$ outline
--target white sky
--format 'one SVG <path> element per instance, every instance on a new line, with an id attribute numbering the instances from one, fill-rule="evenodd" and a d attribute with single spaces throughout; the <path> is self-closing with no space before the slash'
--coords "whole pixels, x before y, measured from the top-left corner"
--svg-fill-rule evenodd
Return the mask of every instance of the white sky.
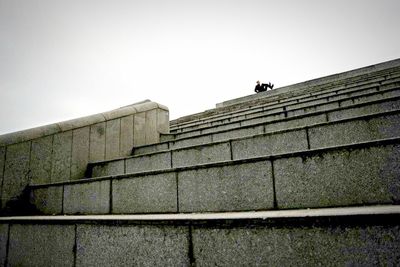
<path id="1" fill-rule="evenodd" d="M 275 88 L 323 76 L 395 59 L 400 57 L 400 0 L 292 0 L 269 1 L 265 0 L 89 0 L 0 0 L 0 134 L 57 122 L 106 111 L 147 99 L 169 106 L 171 119 L 214 108 L 216 103 L 243 96 L 253 94 L 256 80 L 275 83 Z"/>

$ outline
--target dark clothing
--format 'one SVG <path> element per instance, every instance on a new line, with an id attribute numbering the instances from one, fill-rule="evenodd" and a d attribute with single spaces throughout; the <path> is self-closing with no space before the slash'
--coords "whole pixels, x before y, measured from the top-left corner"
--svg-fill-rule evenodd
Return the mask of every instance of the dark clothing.
<path id="1" fill-rule="evenodd" d="M 272 90 L 274 86 L 274 85 L 269 82 L 268 84 L 264 84 L 264 83 L 260 85 L 261 84 L 257 84 L 255 88 L 255 92 L 258 92 L 256 93 L 267 91 L 269 87 Z"/>

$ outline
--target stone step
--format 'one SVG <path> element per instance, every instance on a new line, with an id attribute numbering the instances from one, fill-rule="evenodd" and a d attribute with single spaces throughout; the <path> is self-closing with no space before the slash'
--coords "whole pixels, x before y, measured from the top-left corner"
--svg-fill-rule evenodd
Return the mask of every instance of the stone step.
<path id="1" fill-rule="evenodd" d="M 153 171 L 67 182 L 41 185 L 33 185 L 29 187 L 31 203 L 41 212 L 48 214 L 129 214 L 244 211 L 258 210 L 312 208 L 379 204 L 394 204 L 400 202 L 400 137 L 354 144 L 259 157 L 157 171 Z"/>
<path id="2" fill-rule="evenodd" d="M 169 149 L 181 148 L 189 146 L 197 145 L 243 137 L 289 129 L 299 127 L 309 126 L 315 124 L 350 118 L 355 118 L 360 116 L 382 112 L 395 110 L 400 108 L 400 97 L 391 97 L 393 98 L 362 102 L 358 101 L 354 105 L 352 101 L 347 103 L 345 107 L 336 108 L 329 110 L 324 110 L 311 112 L 300 115 L 293 116 L 293 114 L 288 112 L 288 117 L 271 121 L 264 122 L 261 120 L 255 121 L 254 124 L 239 125 L 235 128 L 222 130 L 206 133 L 200 131 L 196 134 L 182 138 L 181 135 L 175 135 L 161 136 L 163 141 L 158 144 L 136 147 L 132 150 L 134 155 L 139 155 Z M 321 109 L 317 107 L 316 110 Z"/>
<path id="3" fill-rule="evenodd" d="M 322 105 L 335 102 L 339 103 L 346 102 L 346 100 L 350 99 L 366 97 L 373 99 L 374 95 L 380 96 L 384 92 L 388 95 L 396 93 L 400 87 L 400 77 L 397 81 L 385 85 L 373 84 L 366 86 L 368 87 L 354 89 L 352 92 L 337 93 L 336 91 L 327 95 L 320 96 L 311 96 L 303 101 L 299 102 L 295 100 L 290 100 L 286 102 L 265 106 L 255 106 L 242 110 L 240 110 L 234 113 L 228 113 L 212 119 L 208 118 L 197 122 L 188 123 L 178 128 L 171 128 L 169 133 L 180 133 L 189 132 L 194 130 L 203 129 L 220 125 L 228 124 L 238 122 L 242 122 L 254 118 L 281 113 L 287 111 L 291 111 L 305 109 L 318 105 Z"/>
<path id="4" fill-rule="evenodd" d="M 358 265 L 363 266 L 377 265 L 394 266 L 399 264 L 400 252 L 399 205 L 383 206 L 359 207 L 278 211 L 199 214 L 122 215 L 84 216 L 42 216 L 6 217 L 0 218 L 0 265 L 5 266 L 187 266 L 330 266 Z"/>
<path id="5" fill-rule="evenodd" d="M 270 106 L 275 106 L 285 102 L 286 104 L 302 102 L 312 99 L 318 98 L 326 96 L 326 97 L 342 93 L 351 93 L 360 89 L 376 86 L 386 86 L 390 83 L 398 82 L 400 74 L 400 72 L 395 75 L 379 76 L 371 80 L 363 81 L 357 84 L 336 86 L 338 85 L 331 86 L 321 91 L 302 92 L 302 94 L 291 96 L 287 96 L 287 98 L 278 99 L 262 98 L 257 101 L 251 101 L 247 103 L 242 103 L 238 106 L 229 107 L 224 109 L 218 108 L 204 112 L 203 116 L 199 115 L 203 113 L 196 114 L 192 120 L 186 119 L 179 123 L 180 119 L 175 120 L 170 122 L 170 128 L 173 130 L 180 127 L 191 126 L 189 125 L 201 123 L 205 121 L 214 121 L 221 117 L 226 117 L 239 112 L 252 112 L 248 110 L 254 107 L 263 107 L 264 109 Z M 186 118 L 190 118 L 190 116 L 186 116 Z M 280 90 L 278 89 L 274 91 Z"/>
<path id="6" fill-rule="evenodd" d="M 186 167 L 201 164 L 263 156 L 300 151 L 325 147 L 342 145 L 375 140 L 396 137 L 400 137 L 400 109 L 395 111 L 379 113 L 361 117 L 321 123 L 305 127 L 298 127 L 281 131 L 266 133 L 240 138 L 217 142 L 212 142 L 200 145 L 173 149 L 167 149 L 156 152 L 107 161 L 89 163 L 87 177 L 97 177 L 124 174 L 144 171 L 168 169 L 179 167 Z"/>

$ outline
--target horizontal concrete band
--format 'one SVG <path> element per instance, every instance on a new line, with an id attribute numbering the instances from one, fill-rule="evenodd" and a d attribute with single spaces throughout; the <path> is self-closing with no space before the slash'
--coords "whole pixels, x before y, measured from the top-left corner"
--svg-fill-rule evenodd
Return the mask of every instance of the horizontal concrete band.
<path id="1" fill-rule="evenodd" d="M 103 122 L 130 115 L 155 109 L 162 109 L 168 111 L 167 107 L 151 101 L 150 100 L 146 100 L 141 102 L 106 112 L 97 114 L 75 119 L 62 122 L 39 127 L 16 132 L 2 135 L 0 135 L 0 146 L 4 146 L 27 141 L 38 138 L 58 133 L 80 128 L 98 123 Z"/>
<path id="2" fill-rule="evenodd" d="M 374 72 L 386 71 L 391 70 L 396 71 L 400 66 L 400 59 L 397 59 L 389 61 L 369 66 L 353 70 L 336 74 L 331 75 L 291 85 L 273 90 L 271 92 L 277 91 L 280 93 L 294 91 L 303 89 L 312 86 L 316 86 L 329 83 L 351 78 L 363 75 L 367 75 Z M 254 99 L 254 94 L 249 96 L 240 98 L 227 101 L 217 104 L 217 107 L 227 106 Z"/>
<path id="3" fill-rule="evenodd" d="M 275 119 L 269 119 L 275 117 L 279 118 L 288 117 L 305 113 L 314 112 L 320 110 L 325 110 L 354 105 L 356 103 L 365 102 L 383 99 L 391 97 L 395 97 L 399 95 L 400 84 L 397 86 L 385 91 L 379 91 L 369 92 L 365 94 L 359 94 L 352 96 L 346 96 L 343 98 L 335 96 L 321 99 L 314 100 L 304 103 L 295 103 L 278 108 L 258 110 L 251 114 L 246 114 L 242 115 L 238 114 L 231 118 L 224 118 L 216 122 L 206 122 L 189 126 L 172 131 L 171 133 L 183 136 L 192 132 L 201 131 L 206 131 L 220 127 L 230 127 L 227 125 L 243 125 L 248 124 L 253 120 L 257 119 L 266 121 Z"/>
<path id="4" fill-rule="evenodd" d="M 275 210 L 263 211 L 241 212 L 226 212 L 204 213 L 160 214 L 118 215 L 58 215 L 48 216 L 44 215 L 40 216 L 22 216 L 0 217 L 0 222 L 36 221 L 123 221 L 169 221 L 182 220 L 186 221 L 207 220 L 231 220 L 254 219 L 268 219 L 272 218 L 276 219 L 283 218 L 305 218 L 322 217 L 345 216 L 374 215 L 400 215 L 400 205 L 376 205 L 374 206 L 350 207 L 322 208 L 316 208 L 292 210 Z"/>
<path id="5" fill-rule="evenodd" d="M 261 109 L 264 111 L 281 107 L 287 107 L 299 105 L 303 105 L 310 102 L 320 101 L 323 99 L 335 98 L 339 99 L 345 97 L 349 98 L 354 95 L 355 97 L 363 92 L 367 92 L 373 89 L 376 91 L 384 91 L 392 89 L 394 84 L 395 86 L 400 80 L 398 77 L 393 80 L 386 80 L 385 82 L 374 80 L 364 85 L 351 88 L 342 88 L 342 89 L 335 87 L 332 89 L 326 90 L 316 93 L 309 93 L 304 95 L 286 98 L 279 101 L 266 102 L 255 103 L 251 105 L 250 104 L 240 109 L 236 109 L 232 111 L 222 112 L 215 115 L 203 115 L 205 116 L 193 120 L 180 123 L 170 123 L 171 131 L 175 131 L 181 128 L 185 127 L 209 122 L 210 123 L 226 118 L 232 118 L 240 114 L 251 114 Z"/>
<path id="6" fill-rule="evenodd" d="M 230 139 L 227 141 L 219 141 L 180 148 L 164 149 L 156 152 L 143 154 L 118 160 L 97 162 L 91 163 L 88 167 L 92 177 L 96 177 L 134 172 L 194 165 L 205 163 L 267 155 L 272 155 L 276 153 L 291 152 L 303 150 L 334 146 L 377 139 L 400 137 L 400 109 L 395 111 L 385 112 L 362 116 L 357 118 L 344 119 L 336 121 L 319 123 L 304 127 L 298 127 L 291 129 Z"/>

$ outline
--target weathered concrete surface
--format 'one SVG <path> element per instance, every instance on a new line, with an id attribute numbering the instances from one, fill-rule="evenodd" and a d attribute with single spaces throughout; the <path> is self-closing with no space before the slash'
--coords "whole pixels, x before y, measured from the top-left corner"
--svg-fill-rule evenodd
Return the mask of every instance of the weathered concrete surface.
<path id="1" fill-rule="evenodd" d="M 30 142 L 24 142 L 16 144 L 7 146 L 5 167 L 4 173 L 2 193 L 2 207 L 6 206 L 7 201 L 14 199 L 21 194 L 22 190 L 29 184 L 30 177 L 29 168 L 30 148 L 31 144 Z"/>
<path id="2" fill-rule="evenodd" d="M 0 264 L 1 266 L 5 266 L 6 256 L 7 247 L 8 235 L 8 229 L 9 225 L 7 224 L 0 224 Z"/>
<path id="3" fill-rule="evenodd" d="M 116 160 L 112 161 L 109 161 L 95 164 L 92 169 L 92 177 L 99 177 L 104 176 L 115 175 L 124 174 L 125 172 L 125 161 L 123 160 Z"/>
<path id="4" fill-rule="evenodd" d="M 370 266 L 374 265 L 391 266 L 397 266 L 400 262 L 400 230 L 399 226 L 365 226 L 297 227 L 270 227 L 216 228 L 193 228 L 193 240 L 194 256 L 197 266 L 327 266 Z"/>
<path id="5" fill-rule="evenodd" d="M 113 202 L 112 213 L 160 213 L 177 212 L 177 196 L 176 173 L 160 173 L 162 174 L 135 177 L 126 179 L 117 180 L 113 180 L 112 185 L 113 190 L 112 195 Z"/>
<path id="6" fill-rule="evenodd" d="M 146 141 L 146 131 L 145 133 L 146 125 L 145 127 L 146 121 L 146 114 L 144 113 L 138 113 L 134 115 L 134 146 L 137 146 L 144 145 Z"/>
<path id="7" fill-rule="evenodd" d="M 188 255 L 189 252 L 188 227 L 159 226 L 123 226 L 79 225 L 77 229 L 77 266 L 179 266 L 190 266 Z"/>
<path id="8" fill-rule="evenodd" d="M 274 168 L 276 195 L 278 208 L 301 208 L 358 205 L 379 203 L 380 204 L 398 202 L 400 198 L 400 182 L 398 178 L 400 173 L 400 145 L 386 145 L 384 146 L 346 150 L 331 151 L 309 156 L 284 158 L 274 161 Z"/>
<path id="9" fill-rule="evenodd" d="M 90 126 L 74 130 L 73 133 L 71 163 L 71 180 L 75 180 L 83 178 L 85 174 L 86 167 L 89 161 L 90 136 Z"/>
<path id="10" fill-rule="evenodd" d="M 6 151 L 6 147 L 0 147 L 0 209 L 1 207 L 2 193 L 2 189 L 4 173 L 5 159 Z"/>
<path id="11" fill-rule="evenodd" d="M 53 136 L 46 136 L 48 137 L 43 137 L 32 141 L 32 145 L 30 163 L 30 168 L 32 177 L 31 182 L 36 184 L 47 183 L 51 181 L 52 157 L 52 150 Z"/>
<path id="12" fill-rule="evenodd" d="M 8 261 L 8 266 L 74 266 L 74 260 L 75 226 L 71 225 L 28 225 L 12 224 L 10 231 L 10 235 Z"/>
<path id="13" fill-rule="evenodd" d="M 180 167 L 191 166 L 208 163 L 214 162 L 225 161 L 231 160 L 231 154 L 230 145 L 227 141 L 226 143 L 221 143 L 209 145 L 202 146 L 200 147 L 198 146 L 191 148 L 176 150 L 172 151 L 172 163 L 173 167 Z"/>
<path id="14" fill-rule="evenodd" d="M 106 138 L 105 133 L 106 129 L 106 125 L 103 121 L 103 123 L 99 123 L 91 126 L 90 129 L 90 153 L 89 160 L 92 161 L 97 161 L 104 160 L 105 158 L 105 146 Z"/>
<path id="15" fill-rule="evenodd" d="M 167 169 L 171 168 L 171 154 L 170 152 L 166 152 L 164 153 L 160 153 L 145 155 L 139 157 L 127 158 L 126 161 L 126 173 L 133 173 L 143 171 L 159 170 L 163 169 Z"/>
<path id="16" fill-rule="evenodd" d="M 116 120 L 111 120 L 106 122 L 106 148 L 105 159 L 112 159 L 118 157 L 120 154 L 120 127 L 121 120 L 119 119 L 114 119 Z"/>
<path id="17" fill-rule="evenodd" d="M 53 186 L 51 187 L 37 188 L 32 191 L 30 197 L 30 203 L 34 205 L 39 211 L 45 214 L 62 214 L 63 196 L 63 186 Z"/>
<path id="18" fill-rule="evenodd" d="M 271 173 L 271 164 L 267 161 L 242 164 L 183 171 L 178 173 L 179 207 L 179 212 L 184 212 L 225 211 L 255 210 L 260 209 L 269 209 L 273 207 L 273 189 Z"/>
<path id="19" fill-rule="evenodd" d="M 132 115 L 130 116 L 121 118 L 121 129 L 120 150 L 120 155 L 123 156 L 129 156 L 133 147 L 134 139 L 134 131 L 133 127 L 134 121 L 134 116 Z"/>
<path id="20" fill-rule="evenodd" d="M 64 214 L 102 214 L 109 213 L 110 209 L 110 180 L 103 180 L 105 181 L 100 181 L 88 183 L 65 185 L 64 188 Z"/>
<path id="21" fill-rule="evenodd" d="M 72 131 L 69 131 L 60 133 L 54 135 L 52 161 L 52 174 L 51 181 L 53 182 L 66 181 L 70 179 L 71 169 L 71 163 L 72 141 Z"/>
<path id="22" fill-rule="evenodd" d="M 246 138 L 234 140 L 231 141 L 232 147 L 232 151 L 233 159 L 241 159 L 253 157 L 277 154 L 290 152 L 307 150 L 307 137 L 306 132 L 303 128 L 302 130 L 282 132 L 274 134 L 258 135 L 251 138 Z"/>

